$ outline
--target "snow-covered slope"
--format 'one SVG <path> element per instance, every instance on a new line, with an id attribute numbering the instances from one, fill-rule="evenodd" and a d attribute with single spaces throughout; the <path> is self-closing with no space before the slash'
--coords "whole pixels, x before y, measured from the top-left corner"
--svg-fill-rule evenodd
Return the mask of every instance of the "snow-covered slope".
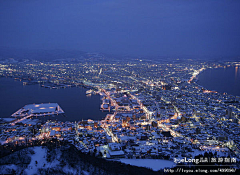
<path id="1" fill-rule="evenodd" d="M 123 163 L 132 165 L 142 167 L 146 167 L 152 169 L 153 171 L 157 171 L 164 168 L 171 168 L 175 166 L 176 164 L 174 162 L 166 160 L 154 159 L 122 159 L 118 160 L 121 161 Z"/>
<path id="2" fill-rule="evenodd" d="M 55 160 L 51 162 L 47 162 L 46 158 L 47 156 L 47 151 L 45 147 L 43 147 L 37 146 L 39 147 L 34 147 L 34 150 L 35 154 L 31 155 L 31 160 L 30 164 L 29 164 L 27 169 L 25 169 L 25 172 L 30 175 L 33 174 L 37 173 L 39 168 L 46 168 L 44 169 L 48 168 L 56 166 L 56 165 L 60 163 L 59 162 L 56 158 Z"/>

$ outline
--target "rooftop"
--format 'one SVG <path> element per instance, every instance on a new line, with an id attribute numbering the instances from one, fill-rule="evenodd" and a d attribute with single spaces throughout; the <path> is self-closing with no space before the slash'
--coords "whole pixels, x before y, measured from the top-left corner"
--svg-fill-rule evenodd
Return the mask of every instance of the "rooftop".
<path id="1" fill-rule="evenodd" d="M 61 108 L 57 103 L 44 103 L 42 104 L 32 104 L 26 105 L 13 114 L 11 115 L 14 117 L 21 115 L 39 114 L 52 113 L 52 114 L 59 113 L 57 114 L 64 113 L 64 112 Z"/>

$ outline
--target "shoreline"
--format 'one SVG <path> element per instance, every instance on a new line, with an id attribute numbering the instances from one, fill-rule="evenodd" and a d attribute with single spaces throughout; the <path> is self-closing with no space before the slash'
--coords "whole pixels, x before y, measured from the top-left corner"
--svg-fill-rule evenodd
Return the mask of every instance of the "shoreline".
<path id="1" fill-rule="evenodd" d="M 199 77 L 203 75 L 200 75 L 207 71 L 214 70 L 214 71 L 218 69 L 223 69 L 227 68 L 225 69 L 230 68 L 232 69 L 236 66 L 230 65 L 232 66 L 224 67 L 225 66 L 216 67 L 206 68 L 198 74 L 195 78 L 194 83 L 198 85 L 200 87 L 206 90 L 213 91 L 214 91 L 222 95 L 223 94 L 225 93 L 226 94 L 232 95 L 237 97 L 237 96 L 239 97 L 240 95 L 235 95 L 230 92 L 224 91 L 226 92 L 219 92 L 219 90 L 211 88 L 209 88 L 203 85 L 202 86 L 200 82 L 199 84 Z M 218 87 L 217 85 L 216 87 Z"/>
<path id="2" fill-rule="evenodd" d="M 39 97 L 36 103 L 44 103 L 55 102 L 59 104 L 63 109 L 66 113 L 65 112 L 66 118 L 63 120 L 61 116 L 59 119 L 55 117 L 51 120 L 67 121 L 73 122 L 76 121 L 86 120 L 90 119 L 98 121 L 104 119 L 108 113 L 100 111 L 99 105 L 101 104 L 100 94 L 93 94 L 92 97 L 86 96 L 86 91 L 91 87 L 82 85 L 65 88 L 53 89 L 41 87 L 41 84 L 32 84 L 38 86 L 33 87 L 30 85 L 23 85 L 22 81 L 18 81 L 20 80 L 13 77 L 6 76 L 2 77 L 1 76 L 1 80 L 7 81 L 7 85 L 3 87 L 2 93 L 6 91 L 3 89 L 9 89 L 8 86 L 16 88 L 14 89 L 19 88 L 20 93 L 26 94 L 29 89 L 31 93 L 27 99 L 30 98 L 30 101 L 27 103 L 24 102 L 28 100 L 19 100 L 23 102 L 21 102 L 17 105 L 8 110 L 11 112 L 5 112 L 9 109 L 7 107 L 9 103 L 14 102 L 21 97 L 16 96 L 12 99 L 8 100 L 7 98 L 3 97 L 2 102 L 2 106 L 4 103 L 3 109 L 1 114 L 1 118 L 9 118 L 15 112 L 19 109 L 28 104 L 32 104 L 33 98 Z M 46 99 L 42 96 L 48 96 L 53 91 L 52 101 L 47 98 Z M 78 106 L 78 110 L 76 112 L 73 112 L 72 105 L 68 103 L 73 103 L 73 106 Z M 60 97 L 66 89 L 68 96 Z M 78 117 L 79 112 L 77 112 L 79 110 L 84 110 L 85 112 Z M 74 96 L 74 93 L 78 93 L 79 98 Z M 93 103 L 95 104 L 93 108 L 88 105 Z M 40 94 L 34 95 L 35 92 L 39 92 Z M 10 94 L 10 91 L 8 90 L 7 94 Z M 24 90 L 20 88 L 28 88 Z M 14 84 L 14 82 L 17 83 L 18 84 Z M 71 88 L 75 88 L 71 90 Z M 56 95 L 59 94 L 59 98 L 58 95 Z"/>

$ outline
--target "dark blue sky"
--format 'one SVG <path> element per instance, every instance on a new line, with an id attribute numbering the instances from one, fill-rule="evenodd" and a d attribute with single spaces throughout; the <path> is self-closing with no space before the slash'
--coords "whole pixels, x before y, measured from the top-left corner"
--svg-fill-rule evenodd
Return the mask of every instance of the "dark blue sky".
<path id="1" fill-rule="evenodd" d="M 5 46 L 18 48 L 41 49 L 75 49 L 92 52 L 100 52 L 123 55 L 127 54 L 141 56 L 181 56 L 185 55 L 198 56 L 225 56 L 240 55 L 240 0 L 234 0 L 152 0 L 48 0 L 0 0 L 0 46 Z"/>

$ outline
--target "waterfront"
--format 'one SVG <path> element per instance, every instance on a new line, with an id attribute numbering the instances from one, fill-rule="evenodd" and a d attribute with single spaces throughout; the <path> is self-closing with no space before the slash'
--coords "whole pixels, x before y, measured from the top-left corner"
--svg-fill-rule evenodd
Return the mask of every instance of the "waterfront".
<path id="1" fill-rule="evenodd" d="M 75 121 L 79 120 L 86 119 L 100 120 L 105 117 L 107 113 L 99 110 L 100 104 L 100 99 L 99 95 L 85 96 L 86 89 L 80 87 L 75 87 L 63 89 L 53 89 L 43 88 L 38 85 L 31 85 L 23 86 L 23 83 L 12 78 L 1 78 L 0 81 L 0 117 L 8 117 L 20 108 L 28 104 L 35 103 L 58 103 L 62 108 L 65 112 L 66 117 L 58 116 L 57 118 L 62 121 Z M 229 94 L 240 96 L 240 72 L 239 67 L 225 67 L 227 68 L 208 69 L 200 73 L 198 77 L 198 84 L 210 90 L 215 90 L 221 93 L 227 92 Z"/>
<path id="2" fill-rule="evenodd" d="M 77 112 L 79 122 L 74 122 L 70 116 L 72 122 L 60 121 L 45 121 L 39 126 L 38 121 L 28 115 L 20 119 L 9 124 L 8 120 L 2 120 L 1 131 L 1 144 L 7 147 L 8 152 L 14 150 L 15 145 L 27 145 L 40 141 L 57 140 L 71 142 L 79 152 L 86 154 L 96 153 L 95 156 L 114 159 L 124 158 L 137 159 L 159 159 L 172 160 L 203 155 L 206 150 L 211 152 L 218 157 L 226 156 L 232 158 L 234 163 L 239 156 L 239 119 L 240 113 L 239 98 L 231 95 L 216 93 L 208 93 L 202 90 L 200 85 L 196 84 L 194 79 L 204 68 L 209 69 L 216 66 L 210 63 L 194 63 L 190 62 L 179 64 L 154 65 L 144 64 L 104 64 L 97 63 L 93 64 L 57 64 L 37 62 L 33 64 L 11 64 L 1 65 L 2 76 L 19 78 L 30 81 L 29 85 L 23 86 L 21 82 L 3 78 L 3 80 L 11 80 L 4 83 L 3 92 L 6 100 L 21 94 L 21 98 L 25 97 L 27 102 L 18 106 L 14 111 L 29 103 L 40 103 L 35 99 L 40 98 L 42 103 L 51 102 L 58 103 L 66 111 L 67 119 L 71 110 Z M 91 85 L 93 90 L 101 87 L 102 109 L 112 109 L 115 113 L 106 116 L 101 122 L 93 121 L 81 121 L 82 113 L 86 112 L 85 117 L 94 119 L 85 108 L 74 104 L 80 101 L 86 104 L 86 89 L 72 87 L 80 84 Z M 99 96 L 91 96 L 90 109 L 99 111 L 100 103 Z M 39 81 L 45 81 L 44 88 L 37 85 L 31 85 Z M 96 97 L 97 107 L 92 105 L 92 97 Z M 29 111 L 21 109 L 16 115 L 23 114 Z M 55 104 L 51 104 L 51 109 L 56 111 Z M 33 105 L 42 109 L 47 109 L 40 105 Z M 227 66 L 231 64 L 227 63 L 219 66 Z M 46 82 L 58 83 L 58 86 Z M 67 89 L 56 89 L 60 86 Z M 67 104 L 61 103 L 62 98 Z M 22 93 L 19 89 L 26 89 Z M 236 142 L 229 142 L 229 140 L 236 140 Z M 79 94 L 81 89 L 83 97 Z M 27 108 L 33 113 L 32 108 Z M 179 153 L 184 154 L 180 158 Z M 65 104 L 69 105 L 68 110 Z"/>
<path id="3" fill-rule="evenodd" d="M 8 117 L 19 109 L 28 104 L 35 103 L 58 103 L 65 112 L 65 117 L 61 116 L 57 116 L 57 119 L 63 121 L 76 121 L 86 119 L 100 120 L 105 117 L 106 113 L 99 110 L 100 104 L 100 96 L 98 95 L 86 96 L 86 88 L 76 87 L 61 89 L 53 89 L 43 88 L 38 85 L 31 85 L 23 86 L 22 82 L 14 80 L 13 78 L 0 78 L 0 98 L 1 96 L 0 105 L 0 117 Z"/>
<path id="4" fill-rule="evenodd" d="M 240 67 L 236 67 L 238 66 L 234 67 L 227 67 L 223 68 L 209 69 L 205 70 L 199 74 L 198 79 L 198 84 L 208 89 L 209 90 L 214 90 L 220 93 L 222 93 L 226 92 L 229 94 L 237 96 L 240 96 Z"/>

